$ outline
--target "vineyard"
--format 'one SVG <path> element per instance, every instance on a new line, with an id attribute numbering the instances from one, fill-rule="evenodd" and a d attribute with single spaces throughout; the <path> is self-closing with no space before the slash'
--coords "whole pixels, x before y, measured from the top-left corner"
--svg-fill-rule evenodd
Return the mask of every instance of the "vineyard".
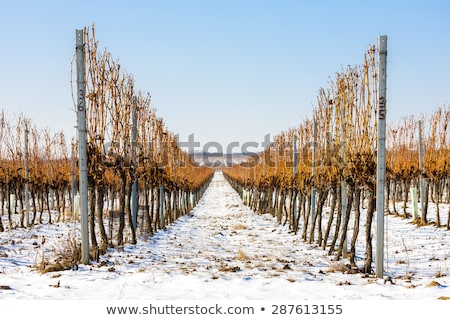
<path id="1" fill-rule="evenodd" d="M 265 150 L 250 157 L 245 162 L 221 169 L 226 180 L 253 212 L 267 218 L 268 213 L 280 226 L 287 227 L 286 234 L 325 252 L 335 263 L 347 259 L 343 272 L 373 274 L 373 223 L 376 206 L 378 72 L 378 54 L 375 46 L 370 46 L 359 65 L 346 68 L 338 72 L 327 88 L 320 88 L 312 118 L 306 118 L 297 126 L 279 134 Z M 135 89 L 132 75 L 124 73 L 119 62 L 106 50 L 100 51 L 93 27 L 84 29 L 85 47 L 86 125 L 90 261 L 100 262 L 105 254 L 144 242 L 164 231 L 175 222 L 190 215 L 213 180 L 215 170 L 195 163 L 193 156 L 181 148 L 176 135 L 170 131 L 151 105 L 151 96 Z M 15 230 L 69 222 L 76 223 L 80 220 L 78 146 L 77 138 L 68 139 L 64 132 L 54 133 L 47 129 L 39 129 L 23 114 L 11 120 L 3 110 L 0 115 L 0 194 L 1 208 L 0 231 L 11 234 Z M 400 122 L 388 124 L 387 131 L 385 214 L 411 220 L 417 228 L 433 227 L 450 231 L 450 105 L 443 105 L 428 115 L 408 115 Z M 70 252 L 50 259 L 43 254 L 37 268 L 43 273 L 66 270 L 80 263 L 81 249 L 79 234 L 75 233 L 63 240 L 71 244 Z M 412 204 L 418 199 L 420 210 L 416 210 Z M 363 259 L 357 250 L 365 247 Z M 71 87 L 76 93 L 75 82 Z"/>
<path id="2" fill-rule="evenodd" d="M 111 246 L 123 246 L 125 240 L 134 245 L 137 240 L 137 232 L 150 236 L 156 231 L 163 228 L 191 210 L 199 200 L 214 170 L 194 165 L 191 155 L 180 149 L 175 135 L 164 126 L 164 121 L 156 116 L 156 111 L 150 107 L 151 96 L 134 90 L 132 75 L 121 72 L 121 66 L 107 51 L 99 52 L 94 27 L 85 30 L 87 105 L 87 143 L 90 241 L 92 258 L 96 260 Z M 44 223 L 60 222 L 69 219 L 79 219 L 79 214 L 75 215 L 80 200 L 76 196 L 78 183 L 79 169 L 75 156 L 78 152 L 78 145 L 73 138 L 69 146 L 63 132 L 54 134 L 47 130 L 39 130 L 23 114 L 14 122 L 9 121 L 2 110 L 0 121 L 1 161 L 0 175 L 2 218 L 6 216 L 9 229 Z M 133 221 L 131 199 L 133 184 L 137 186 L 140 221 Z M 112 239 L 113 230 L 108 231 L 106 227 L 116 215 L 119 222 Z M 27 219 L 26 186 L 29 190 L 31 215 Z M 0 231 L 4 231 L 4 219 L 0 219 Z"/>
<path id="3" fill-rule="evenodd" d="M 338 73 L 327 89 L 320 89 L 312 119 L 306 119 L 298 126 L 278 135 L 268 148 L 245 163 L 223 170 L 232 185 L 243 197 L 247 205 L 257 212 L 269 212 L 275 216 L 279 223 L 287 224 L 292 231 L 300 234 L 304 241 L 318 244 L 338 261 L 344 255 L 349 258 L 351 269 L 371 274 L 373 261 L 372 226 L 375 209 L 377 150 L 377 53 L 374 45 L 365 53 L 362 65 L 348 68 Z M 385 212 L 406 218 L 414 215 L 414 223 L 421 225 L 433 224 L 437 227 L 445 227 L 450 231 L 450 138 L 448 134 L 450 122 L 450 105 L 439 108 L 428 116 L 406 116 L 400 123 L 392 123 L 387 129 L 387 136 Z M 355 250 L 361 225 L 365 227 L 365 257 L 363 266 L 357 267 Z M 419 190 L 422 182 L 422 210 L 420 215 L 408 208 L 411 188 Z M 427 214 L 430 203 L 436 207 L 436 214 L 431 222 Z M 441 212 L 440 204 L 447 204 L 447 212 Z M 346 232 L 352 219 L 353 234 Z M 419 148 L 424 148 L 423 159 L 419 159 Z M 366 213 L 363 221 L 362 208 Z M 419 144 L 419 135 L 423 138 Z"/>

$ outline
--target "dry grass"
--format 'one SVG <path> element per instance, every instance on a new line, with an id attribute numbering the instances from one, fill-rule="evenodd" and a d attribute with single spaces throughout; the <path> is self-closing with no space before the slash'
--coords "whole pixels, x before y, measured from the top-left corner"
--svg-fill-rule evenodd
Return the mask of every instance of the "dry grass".
<path id="1" fill-rule="evenodd" d="M 434 276 L 437 278 L 444 277 L 447 275 L 446 272 L 445 272 L 440 268 L 439 267 L 436 271 Z"/>
<path id="2" fill-rule="evenodd" d="M 441 287 L 441 284 L 438 282 L 433 280 L 434 281 L 432 281 L 426 285 L 428 286 L 426 287 Z"/>
<path id="3" fill-rule="evenodd" d="M 81 243 L 74 238 L 69 235 L 67 239 L 60 241 L 56 246 L 53 253 L 54 257 L 51 262 L 45 259 L 43 252 L 42 259 L 38 269 L 41 273 L 56 272 L 71 269 L 75 263 L 75 265 L 79 263 L 81 259 Z"/>
<path id="4" fill-rule="evenodd" d="M 223 272 L 237 272 L 241 270 L 242 269 L 238 266 L 232 266 L 224 265 L 220 267 L 218 271 Z"/>
<path id="5" fill-rule="evenodd" d="M 351 266 L 346 264 L 342 262 L 334 262 L 336 263 L 332 263 L 329 270 L 328 271 L 332 273 L 338 272 L 345 273 L 349 273 L 352 271 Z"/>
<path id="6" fill-rule="evenodd" d="M 246 254 L 242 248 L 241 247 L 238 251 L 236 256 L 235 259 L 241 261 L 249 261 L 250 259 L 250 257 Z"/>
<path id="7" fill-rule="evenodd" d="M 247 226 L 246 226 L 242 224 L 235 224 L 237 225 L 233 225 L 232 230 L 235 231 L 239 230 L 243 230 L 247 229 Z"/>

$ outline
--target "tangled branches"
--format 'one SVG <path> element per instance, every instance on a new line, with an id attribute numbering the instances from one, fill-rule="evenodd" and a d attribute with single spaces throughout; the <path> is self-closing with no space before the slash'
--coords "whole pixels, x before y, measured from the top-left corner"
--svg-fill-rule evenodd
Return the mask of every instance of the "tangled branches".
<path id="1" fill-rule="evenodd" d="M 212 175 L 212 170 L 195 164 L 192 157 L 179 147 L 176 136 L 165 127 L 163 119 L 157 117 L 156 110 L 150 107 L 151 96 L 135 90 L 132 76 L 123 72 L 119 63 L 106 51 L 100 52 L 93 27 L 84 29 L 85 47 L 85 61 L 87 148 L 90 239 L 93 259 L 105 252 L 108 246 L 121 246 L 126 242 L 137 243 L 138 232 L 148 235 L 172 222 L 181 215 L 189 212 L 199 199 Z M 29 225 L 43 222 L 44 215 L 51 224 L 56 209 L 58 222 L 70 217 L 77 217 L 77 212 L 69 212 L 77 208 L 77 153 L 75 141 L 71 143 L 71 150 L 67 146 L 66 138 L 62 132 L 53 135 L 49 130 L 41 131 L 32 126 L 31 121 L 21 116 L 14 125 L 7 121 L 3 111 L 0 115 L 0 183 L 2 207 L 2 216 L 7 201 L 9 228 L 25 226 L 22 218 L 19 225 L 15 225 L 12 217 L 16 212 L 18 205 L 11 199 L 18 199 L 21 215 L 25 210 L 25 153 L 29 170 L 28 183 L 30 187 L 31 207 L 34 212 Z M 131 209 L 131 195 L 134 184 L 136 186 L 139 221 L 133 221 Z M 117 212 L 119 217 L 119 225 L 114 236 L 112 230 L 116 226 L 110 223 Z M 109 234 L 105 226 L 107 221 L 110 227 Z M 25 152 L 25 137 L 29 146 Z M 4 229 L 0 218 L 0 232 Z"/>
<path id="2" fill-rule="evenodd" d="M 312 119 L 305 119 L 297 128 L 293 128 L 275 137 L 274 142 L 262 152 L 246 162 L 223 170 L 229 181 L 243 196 L 245 202 L 255 210 L 262 213 L 270 212 L 283 224 L 287 224 L 293 232 L 300 232 L 304 240 L 316 244 L 335 256 L 336 261 L 348 256 L 352 268 L 368 273 L 372 272 L 372 220 L 375 209 L 377 130 L 377 52 L 372 45 L 365 54 L 362 66 L 349 67 L 336 75 L 328 89 L 320 89 Z M 418 186 L 420 174 L 418 156 L 417 121 L 412 117 L 407 117 L 400 123 L 392 124 L 388 131 L 387 181 L 386 204 L 391 198 L 393 210 L 397 213 L 395 201 L 404 200 L 403 214 L 407 215 L 406 206 L 410 185 Z M 449 144 L 448 131 L 450 109 L 447 105 L 434 113 L 428 121 L 422 120 L 426 125 L 424 143 L 427 147 L 423 174 L 427 179 L 426 200 L 432 185 L 437 210 L 436 225 L 441 225 L 439 221 L 439 205 L 445 194 L 449 203 Z M 363 208 L 365 216 L 365 258 L 363 267 L 357 267 L 356 250 Z M 353 227 L 348 225 L 353 220 Z M 328 220 L 324 224 L 322 218 Z"/>

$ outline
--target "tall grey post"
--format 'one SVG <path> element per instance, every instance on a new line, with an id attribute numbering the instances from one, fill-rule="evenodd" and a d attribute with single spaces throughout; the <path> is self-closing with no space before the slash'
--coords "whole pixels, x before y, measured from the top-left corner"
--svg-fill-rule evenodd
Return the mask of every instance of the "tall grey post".
<path id="1" fill-rule="evenodd" d="M 73 220 L 75 216 L 75 195 L 76 191 L 75 182 L 75 155 L 74 144 L 72 141 L 71 150 L 71 187 L 72 207 L 72 216 Z"/>
<path id="2" fill-rule="evenodd" d="M 343 147 L 346 142 L 346 136 L 345 127 L 343 123 L 345 118 L 344 105 L 343 99 L 341 96 L 340 101 L 340 115 L 341 119 L 339 129 L 340 141 L 341 145 L 340 152 L 342 164 L 345 164 L 345 151 Z M 341 187 L 340 191 L 341 199 L 341 217 L 345 216 L 347 209 L 347 183 L 345 179 L 341 179 L 341 184 L 340 182 Z M 343 251 L 342 253 L 344 258 L 347 258 L 348 248 L 348 239 L 346 227 L 343 222 L 341 227 L 342 231 L 342 237 L 344 237 L 343 246 Z"/>
<path id="3" fill-rule="evenodd" d="M 423 170 L 423 154 L 422 133 L 422 123 L 419 119 L 418 124 L 418 136 L 419 142 L 418 140 L 419 147 L 418 145 L 419 153 L 419 157 L 420 187 L 420 193 L 421 213 L 421 218 L 423 222 L 427 222 L 426 221 L 424 206 L 424 198 L 425 192 Z"/>
<path id="4" fill-rule="evenodd" d="M 160 200 L 159 198 L 160 204 L 160 213 L 159 211 L 160 217 L 160 228 L 163 229 L 165 228 L 165 215 L 164 217 L 165 211 L 165 189 L 163 185 L 161 185 L 160 188 Z"/>
<path id="5" fill-rule="evenodd" d="M 297 169 L 298 158 L 297 141 L 297 134 L 294 134 L 293 141 L 293 176 L 295 180 L 295 176 L 296 178 L 298 167 Z"/>
<path id="6" fill-rule="evenodd" d="M 29 134 L 28 126 L 28 122 L 26 125 L 24 140 L 25 146 L 25 227 L 28 227 L 30 223 L 29 218 L 29 163 L 28 142 L 28 132 Z"/>
<path id="7" fill-rule="evenodd" d="M 136 97 L 133 97 L 133 116 L 132 139 L 132 146 L 133 168 L 133 174 L 132 195 L 131 202 L 132 220 L 133 228 L 136 232 L 137 224 L 138 201 L 137 196 L 137 157 L 136 153 L 137 135 L 137 104 Z"/>
<path id="8" fill-rule="evenodd" d="M 379 36 L 377 43 L 379 59 L 378 99 L 378 139 L 377 162 L 377 173 L 376 196 L 377 226 L 376 260 L 376 276 L 379 278 L 383 278 L 384 272 L 383 268 L 384 262 L 384 218 L 385 202 L 386 150 L 386 76 L 387 39 L 387 36 Z"/>
<path id="9" fill-rule="evenodd" d="M 311 214 L 310 212 L 311 218 L 310 224 L 311 226 L 311 231 L 314 226 L 315 211 L 316 195 L 316 191 L 314 186 L 315 180 L 315 174 L 316 158 L 316 154 L 317 132 L 317 121 L 314 120 L 313 125 L 313 132 L 312 153 L 312 174 L 311 181 L 312 185 L 311 196 L 310 202 L 311 200 Z"/>
<path id="10" fill-rule="evenodd" d="M 298 157 L 297 152 L 298 154 L 297 147 L 297 135 L 295 132 L 293 139 L 293 186 L 295 189 L 296 185 L 296 177 L 298 169 L 297 165 L 298 159 Z M 297 209 L 297 200 L 295 196 L 294 197 L 293 206 L 293 210 L 292 210 L 294 218 L 294 223 L 296 223 L 297 219 L 296 213 Z"/>
<path id="11" fill-rule="evenodd" d="M 79 152 L 79 181 L 81 228 L 81 238 L 82 244 L 81 263 L 85 264 L 89 264 L 89 260 L 88 213 L 88 195 L 87 162 L 86 131 L 86 105 L 85 98 L 86 94 L 85 85 L 85 60 L 84 37 L 84 30 L 76 30 L 76 54 L 77 76 L 77 117 Z"/>

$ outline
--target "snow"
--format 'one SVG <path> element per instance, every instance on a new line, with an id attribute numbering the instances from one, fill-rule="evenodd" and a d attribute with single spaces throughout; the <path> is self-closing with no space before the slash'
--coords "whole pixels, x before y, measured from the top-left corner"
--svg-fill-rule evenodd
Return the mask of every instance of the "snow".
<path id="1" fill-rule="evenodd" d="M 279 225 L 274 217 L 268 214 L 256 214 L 243 204 L 238 195 L 225 180 L 222 173 L 218 171 L 197 207 L 174 223 L 147 240 L 140 238 L 137 245 L 126 245 L 123 250 L 112 249 L 90 265 L 80 265 L 78 269 L 40 274 L 36 269 L 44 253 L 46 260 L 62 247 L 69 237 L 79 233 L 79 225 L 73 222 L 35 225 L 31 230 L 18 228 L 0 233 L 0 289 L 0 299 L 94 300 L 98 299 L 119 300 L 233 300 L 237 299 L 260 300 L 368 300 L 373 299 L 406 300 L 435 300 L 441 297 L 450 297 L 450 279 L 449 275 L 450 259 L 450 231 L 432 226 L 418 227 L 408 220 L 393 216 L 386 216 L 386 272 L 393 278 L 393 283 L 360 274 L 344 274 L 338 270 L 340 265 L 325 251 L 315 245 L 305 243 L 300 236 L 289 232 L 287 226 Z M 357 247 L 358 265 L 363 263 L 365 247 Z M 359 236 L 364 237 L 364 228 L 362 224 Z M 41 244 L 43 235 L 46 243 Z"/>

